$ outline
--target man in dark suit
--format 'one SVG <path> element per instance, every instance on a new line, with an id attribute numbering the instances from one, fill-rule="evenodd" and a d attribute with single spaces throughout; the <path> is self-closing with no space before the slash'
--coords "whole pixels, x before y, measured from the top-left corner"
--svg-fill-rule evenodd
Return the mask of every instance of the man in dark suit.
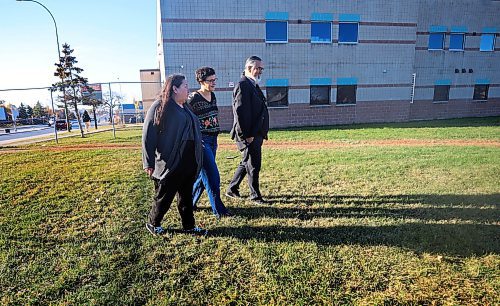
<path id="1" fill-rule="evenodd" d="M 246 60 L 244 73 L 240 81 L 235 87 L 233 91 L 233 101 L 232 105 L 234 120 L 233 127 L 231 131 L 231 137 L 236 143 L 238 148 L 242 154 L 242 159 L 236 170 L 225 195 L 232 198 L 241 198 L 239 191 L 240 184 L 247 174 L 250 191 L 250 199 L 257 204 L 263 204 L 268 203 L 262 197 L 259 187 L 259 174 L 261 167 L 261 149 L 264 138 L 266 141 L 269 128 L 269 116 L 264 95 L 259 86 L 260 77 L 264 69 L 264 65 L 260 57 L 252 56 Z"/>

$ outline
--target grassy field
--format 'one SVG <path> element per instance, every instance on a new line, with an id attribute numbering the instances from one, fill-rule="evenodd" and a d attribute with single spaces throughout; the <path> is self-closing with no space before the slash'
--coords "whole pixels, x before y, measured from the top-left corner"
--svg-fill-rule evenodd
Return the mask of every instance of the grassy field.
<path id="1" fill-rule="evenodd" d="M 218 220 L 212 216 L 206 196 L 201 199 L 201 210 L 195 213 L 197 222 L 210 230 L 210 237 L 199 238 L 181 234 L 158 237 L 151 236 L 144 227 L 153 191 L 152 185 L 141 169 L 140 130 L 120 130 L 115 141 L 110 131 L 83 138 L 64 138 L 58 147 L 50 141 L 17 149 L 0 148 L 0 304 L 114 304 L 189 305 L 193 304 L 270 305 L 499 305 L 500 286 L 500 117 L 396 124 L 361 125 L 272 131 L 269 142 L 264 145 L 260 188 L 273 205 L 262 207 L 243 201 L 223 199 L 237 217 Z M 238 162 L 237 153 L 227 134 L 222 134 L 217 159 L 224 191 Z M 178 228 L 180 223 L 176 209 L 170 209 L 162 225 Z M 242 195 L 248 195 L 248 187 L 242 184 Z"/>

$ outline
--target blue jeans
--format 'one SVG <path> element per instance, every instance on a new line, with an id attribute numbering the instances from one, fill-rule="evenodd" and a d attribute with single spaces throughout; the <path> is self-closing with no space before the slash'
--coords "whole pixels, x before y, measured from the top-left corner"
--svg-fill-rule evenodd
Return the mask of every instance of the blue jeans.
<path id="1" fill-rule="evenodd" d="M 215 161 L 217 146 L 217 136 L 211 135 L 202 135 L 203 145 L 203 163 L 201 171 L 193 187 L 193 206 L 195 206 L 206 187 L 208 197 L 214 214 L 218 216 L 228 213 L 228 211 L 222 202 L 220 195 L 220 177 L 218 168 Z"/>

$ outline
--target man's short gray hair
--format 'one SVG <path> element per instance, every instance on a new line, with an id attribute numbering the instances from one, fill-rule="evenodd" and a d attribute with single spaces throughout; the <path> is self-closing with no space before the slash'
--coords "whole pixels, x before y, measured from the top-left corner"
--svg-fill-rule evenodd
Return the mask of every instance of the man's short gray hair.
<path id="1" fill-rule="evenodd" d="M 256 56 L 252 56 L 248 58 L 245 63 L 245 70 L 249 69 L 247 68 L 255 66 L 256 62 L 258 61 L 262 61 L 262 59 L 260 57 Z"/>

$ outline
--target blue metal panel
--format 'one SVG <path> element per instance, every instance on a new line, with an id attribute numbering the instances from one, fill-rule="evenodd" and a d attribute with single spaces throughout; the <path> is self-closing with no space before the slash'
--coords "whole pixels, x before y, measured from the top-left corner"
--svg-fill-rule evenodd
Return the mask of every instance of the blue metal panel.
<path id="1" fill-rule="evenodd" d="M 435 83 L 435 85 L 451 85 L 451 80 L 449 79 L 439 79 L 441 80 L 436 80 Z"/>
<path id="2" fill-rule="evenodd" d="M 329 22 L 333 21 L 333 14 L 329 13 L 312 13 L 311 17 L 311 21 L 324 21 Z"/>
<path id="3" fill-rule="evenodd" d="M 310 85 L 315 86 L 324 86 L 331 85 L 332 83 L 332 79 L 330 78 L 311 78 L 310 81 Z"/>
<path id="4" fill-rule="evenodd" d="M 360 15 L 358 14 L 340 14 L 339 19 L 340 22 L 359 22 L 360 20 Z"/>
<path id="5" fill-rule="evenodd" d="M 337 85 L 357 85 L 357 78 L 337 78 Z"/>
<path id="6" fill-rule="evenodd" d="M 467 33 L 467 27 L 463 26 L 452 26 L 451 28 L 451 32 L 454 33 Z"/>
<path id="7" fill-rule="evenodd" d="M 430 26 L 429 31 L 429 32 L 438 33 L 447 32 L 447 27 L 445 26 Z"/>
<path id="8" fill-rule="evenodd" d="M 288 12 L 266 12 L 265 19 L 268 20 L 279 20 L 283 21 L 284 20 L 288 20 Z"/>
<path id="9" fill-rule="evenodd" d="M 492 27 L 486 27 L 482 29 L 482 33 L 494 34 L 498 32 L 497 29 L 498 28 Z"/>
<path id="10" fill-rule="evenodd" d="M 122 104 L 122 107 L 124 110 L 129 109 L 135 109 L 135 105 L 133 104 Z"/>
<path id="11" fill-rule="evenodd" d="M 266 82 L 266 86 L 269 87 L 288 87 L 288 79 L 267 79 Z"/>
<path id="12" fill-rule="evenodd" d="M 476 82 L 477 85 L 487 85 L 491 84 L 490 80 L 488 79 L 477 79 Z"/>

